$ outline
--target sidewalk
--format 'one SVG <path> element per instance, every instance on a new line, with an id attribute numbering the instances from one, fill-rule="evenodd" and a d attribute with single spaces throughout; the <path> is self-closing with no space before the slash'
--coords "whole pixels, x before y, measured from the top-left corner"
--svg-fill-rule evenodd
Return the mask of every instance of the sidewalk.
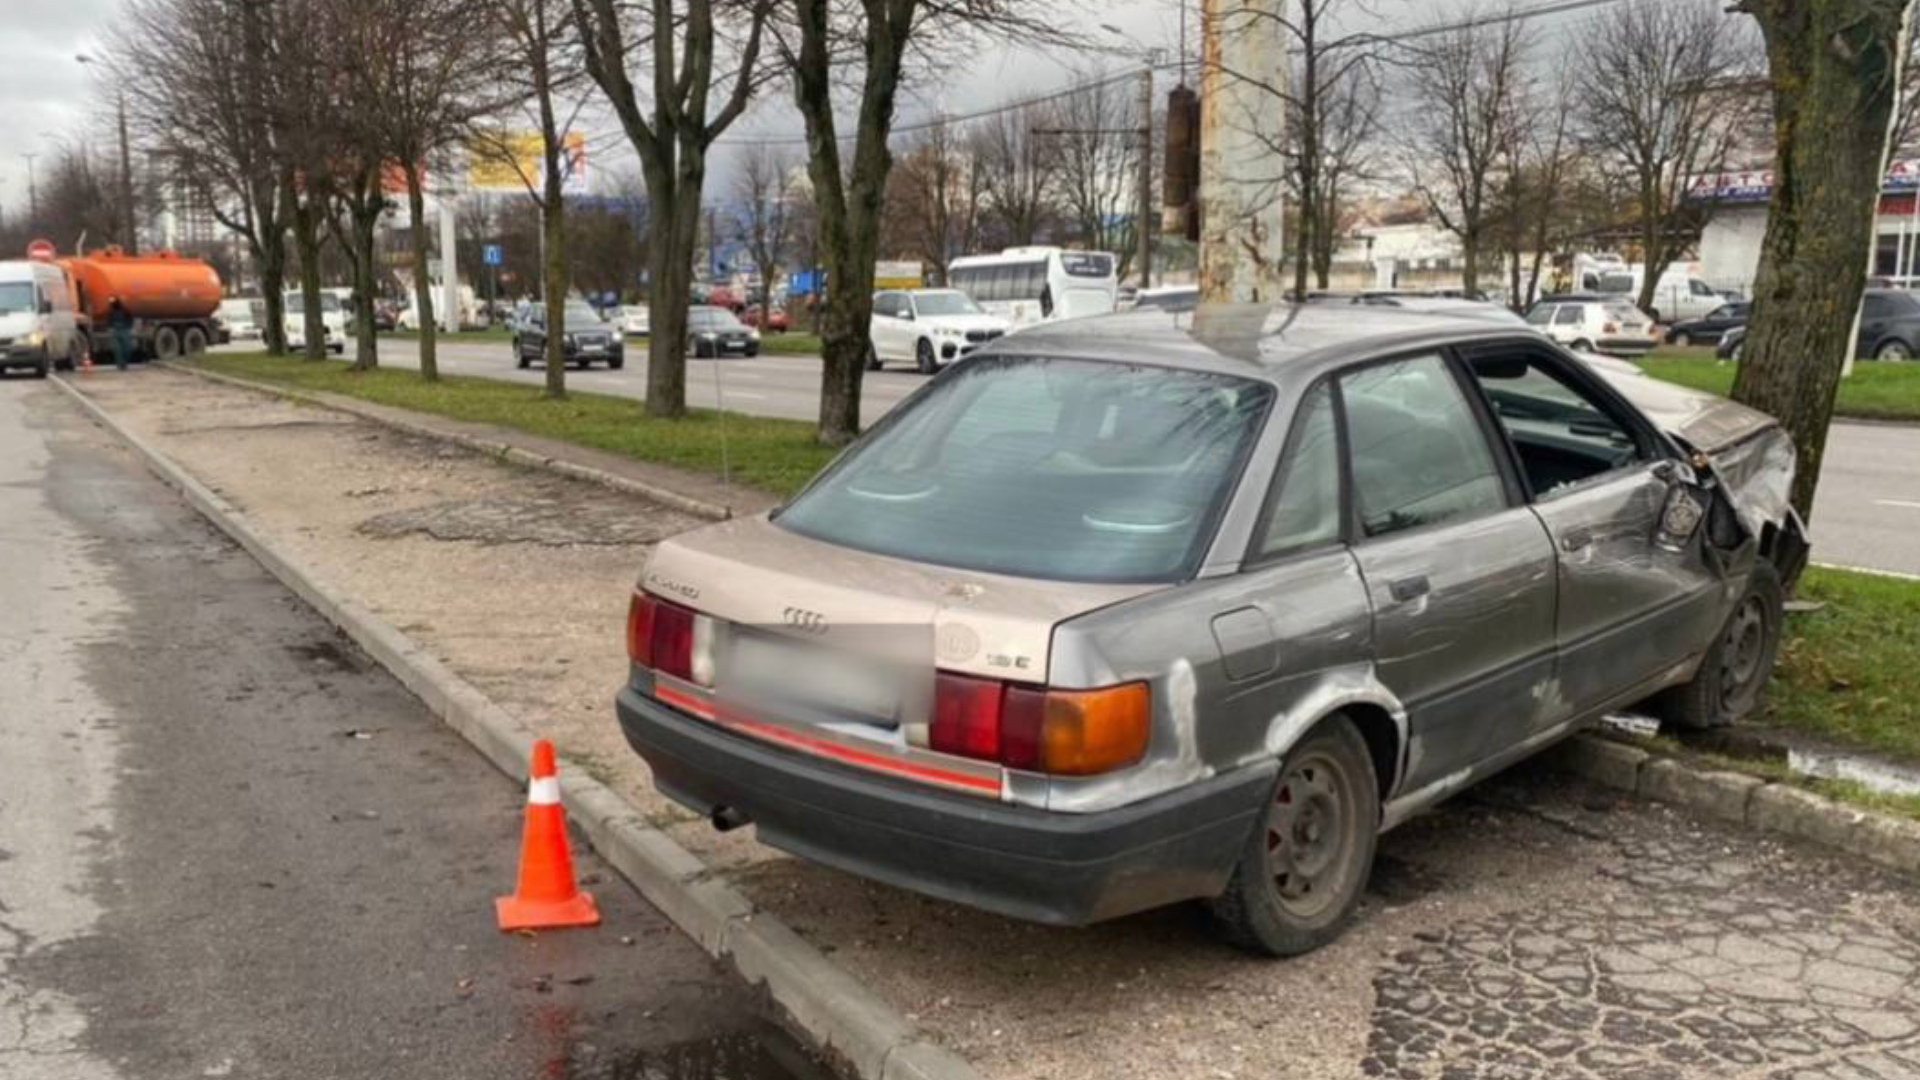
<path id="1" fill-rule="evenodd" d="M 630 800 L 639 812 L 948 1047 L 1004 1080 L 1106 1078 L 1439 1076 L 1411 1061 L 1468 1063 L 1520 1047 L 1501 1032 L 1455 1054 L 1443 1032 L 1430 1039 L 1404 1010 L 1404 981 L 1464 927 L 1567 936 L 1567 949 L 1615 933 L 1680 937 L 1726 919 L 1712 905 L 1731 895 L 1786 908 L 1845 937 L 1912 917 L 1911 892 L 1846 864 L 1607 795 L 1555 775 L 1523 771 L 1389 834 L 1361 924 L 1335 946 L 1289 964 L 1253 959 L 1217 943 L 1202 912 L 1182 907 L 1077 931 L 1043 929 L 928 900 L 792 859 L 755 844 L 748 829 L 724 835 L 659 797 L 614 723 L 610 698 L 626 672 L 623 631 L 627 599 L 650 544 L 704 520 L 630 495 L 517 467 L 347 416 L 159 369 L 80 381 L 81 388 L 128 427 L 240 509 L 249 525 L 416 641 Z M 1557 914 L 1578 907 L 1591 923 L 1578 945 Z M 1563 990 L 1570 1005 L 1590 1006 L 1591 985 Z M 1658 1048 L 1622 1043 L 1617 1049 L 1635 1063 Z M 1917 1014 L 1920 1003 L 1868 1002 Z"/>

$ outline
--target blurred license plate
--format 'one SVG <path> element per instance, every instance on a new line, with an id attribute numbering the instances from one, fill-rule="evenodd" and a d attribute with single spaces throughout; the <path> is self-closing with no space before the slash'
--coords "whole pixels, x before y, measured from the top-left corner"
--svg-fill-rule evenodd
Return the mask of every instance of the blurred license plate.
<path id="1" fill-rule="evenodd" d="M 761 635 L 735 636 L 722 689 L 769 702 L 790 701 L 838 714 L 852 713 L 863 719 L 892 725 L 897 722 L 901 690 L 888 667 L 852 653 L 792 643 L 776 637 Z"/>

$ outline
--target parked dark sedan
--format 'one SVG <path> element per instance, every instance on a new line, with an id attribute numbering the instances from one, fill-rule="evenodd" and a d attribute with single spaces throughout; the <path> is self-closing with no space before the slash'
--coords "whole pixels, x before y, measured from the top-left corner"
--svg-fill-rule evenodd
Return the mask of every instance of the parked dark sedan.
<path id="1" fill-rule="evenodd" d="M 1684 347 L 1692 345 L 1710 345 L 1719 343 L 1728 332 L 1746 324 L 1751 306 L 1749 302 L 1739 301 L 1721 305 L 1704 317 L 1675 324 L 1667 331 L 1666 339 L 1669 344 Z"/>
<path id="2" fill-rule="evenodd" d="M 696 357 L 716 358 L 730 355 L 752 357 L 759 353 L 760 337 L 758 332 L 744 324 L 729 310 L 712 306 L 695 306 L 689 309 L 688 326 L 690 352 Z"/>
<path id="3" fill-rule="evenodd" d="M 1738 363 L 1743 347 L 1747 328 L 1743 325 L 1725 332 L 1716 349 L 1716 357 L 1723 362 Z"/>
<path id="4" fill-rule="evenodd" d="M 1866 292 L 1856 349 L 1857 357 L 1888 361 L 1909 361 L 1920 355 L 1920 297 L 1909 291 L 1901 289 L 1871 289 Z"/>
<path id="5" fill-rule="evenodd" d="M 623 337 L 618 327 L 606 322 L 594 308 L 583 301 L 573 300 L 566 304 L 563 331 L 563 346 L 566 363 L 589 368 L 595 361 L 604 361 L 611 370 L 624 368 Z M 529 308 L 514 337 L 514 348 L 519 367 L 524 368 L 544 359 L 547 340 L 547 313 L 544 305 L 536 305 Z"/>

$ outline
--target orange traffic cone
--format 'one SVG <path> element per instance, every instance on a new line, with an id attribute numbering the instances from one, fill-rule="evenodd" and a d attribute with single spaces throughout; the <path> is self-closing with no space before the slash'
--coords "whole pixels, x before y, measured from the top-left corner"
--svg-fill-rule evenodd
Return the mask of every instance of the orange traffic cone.
<path id="1" fill-rule="evenodd" d="M 593 898 L 576 887 L 557 777 L 553 744 L 542 738 L 534 747 L 516 895 L 496 899 L 498 925 L 503 931 L 597 925 L 601 919 Z"/>

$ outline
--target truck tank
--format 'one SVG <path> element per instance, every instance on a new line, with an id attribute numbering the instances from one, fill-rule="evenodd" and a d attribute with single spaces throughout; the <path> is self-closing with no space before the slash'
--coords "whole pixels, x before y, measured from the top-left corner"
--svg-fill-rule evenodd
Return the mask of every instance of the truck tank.
<path id="1" fill-rule="evenodd" d="M 63 260 L 79 291 L 76 305 L 89 315 L 96 326 L 106 326 L 111 298 L 118 296 L 133 318 L 158 322 L 205 320 L 215 313 L 223 297 L 223 287 L 217 272 L 207 263 L 168 251 L 136 256 L 112 248 Z"/>

